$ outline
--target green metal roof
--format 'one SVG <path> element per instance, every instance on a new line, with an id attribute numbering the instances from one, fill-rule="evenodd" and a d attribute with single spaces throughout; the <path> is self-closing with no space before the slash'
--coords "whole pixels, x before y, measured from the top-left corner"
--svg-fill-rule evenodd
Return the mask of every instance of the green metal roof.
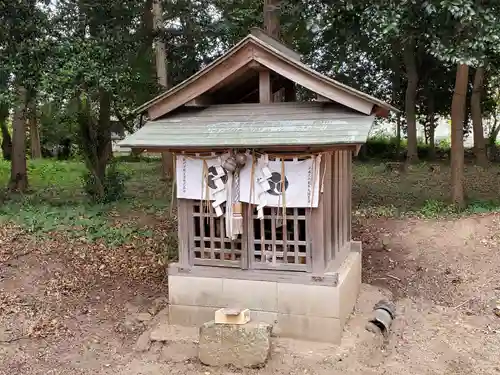
<path id="1" fill-rule="evenodd" d="M 221 147 L 253 147 L 295 145 L 303 146 L 341 144 L 360 144 L 365 142 L 374 120 L 374 116 L 368 116 L 334 105 L 316 102 L 295 103 L 253 104 L 215 105 L 199 111 L 183 113 L 163 119 L 147 122 L 142 128 L 119 143 L 120 147 L 145 148 L 168 148 L 177 149 Z"/>

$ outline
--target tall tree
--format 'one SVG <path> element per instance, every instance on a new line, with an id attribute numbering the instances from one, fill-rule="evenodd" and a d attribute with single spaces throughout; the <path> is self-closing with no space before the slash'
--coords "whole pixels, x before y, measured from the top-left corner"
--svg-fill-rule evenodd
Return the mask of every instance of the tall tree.
<path id="1" fill-rule="evenodd" d="M 154 44 L 155 46 L 155 60 L 156 72 L 159 85 L 161 86 L 163 90 L 167 90 L 169 86 L 168 81 L 167 60 L 163 29 L 163 9 L 161 0 L 153 0 L 153 7 L 152 11 L 153 17 L 153 23 L 156 36 Z M 162 152 L 162 170 L 163 178 L 171 178 L 173 174 L 173 157 L 171 152 Z"/>
<path id="2" fill-rule="evenodd" d="M 34 89 L 28 94 L 27 118 L 29 126 L 30 144 L 31 159 L 37 159 L 42 157 L 41 152 L 41 143 L 39 127 L 38 121 L 37 106 L 37 100 L 36 95 Z"/>
<path id="3" fill-rule="evenodd" d="M 451 170 L 452 198 L 453 202 L 459 206 L 464 206 L 463 174 L 464 162 L 464 146 L 463 142 L 464 126 L 466 99 L 469 67 L 465 64 L 458 64 L 457 68 L 455 86 L 455 91 L 453 95 L 451 115 Z"/>
<path id="4" fill-rule="evenodd" d="M 484 90 L 484 77 L 485 71 L 484 67 L 480 66 L 475 70 L 471 100 L 471 113 L 473 126 L 474 148 L 476 163 L 484 167 L 488 163 L 486 151 L 486 145 L 484 135 L 484 130 L 482 120 L 482 110 L 481 108 L 482 94 Z"/>
<path id="5" fill-rule="evenodd" d="M 124 1 L 112 0 L 104 2 L 98 1 L 67 0 L 59 3 L 55 10 L 53 38 L 57 40 L 57 46 L 49 58 L 52 68 L 50 78 L 46 80 L 46 89 L 64 103 L 65 98 L 69 98 L 71 112 L 76 115 L 80 146 L 89 174 L 87 181 L 87 190 L 93 198 L 99 201 L 110 198 L 107 193 L 114 183 L 110 180 L 109 162 L 112 158 L 110 117 L 112 112 L 118 115 L 126 114 L 137 105 L 136 98 L 144 95 L 145 87 L 151 84 L 151 75 L 136 73 L 140 70 L 137 55 L 144 42 L 144 34 L 140 29 L 140 21 L 144 8 L 143 0 L 130 0 Z"/>
<path id="6" fill-rule="evenodd" d="M 264 22 L 264 28 L 267 33 L 277 39 L 281 39 L 280 20 L 280 9 L 282 0 L 264 0 L 263 14 Z"/>
<path id="7" fill-rule="evenodd" d="M 459 206 L 465 206 L 465 198 L 463 182 L 463 168 L 464 164 L 463 145 L 463 135 L 464 119 L 467 108 L 466 102 L 469 66 L 474 65 L 479 66 L 481 61 L 485 61 L 487 53 L 500 53 L 498 42 L 500 38 L 500 25 L 496 17 L 500 12 L 500 5 L 496 2 L 485 2 L 473 0 L 435 0 L 426 4 L 425 9 L 427 13 L 431 15 L 434 20 L 432 51 L 439 59 L 455 62 L 456 68 L 455 90 L 452 102 L 452 147 L 451 154 L 452 176 L 452 200 Z"/>
<path id="8" fill-rule="evenodd" d="M 27 99 L 26 89 L 18 83 L 15 89 L 16 99 L 13 120 L 13 135 L 11 175 L 8 188 L 14 192 L 24 192 L 28 187 L 28 181 L 26 161 L 26 114 L 25 107 Z"/>
<path id="9" fill-rule="evenodd" d="M 48 18 L 42 4 L 35 0 L 15 0 L 6 2 L 0 2 L 0 23 L 2 27 L 2 33 L 0 33 L 0 49 L 2 53 L 0 59 L 2 75 L 5 82 L 5 75 L 13 77 L 13 120 L 11 178 L 9 182 L 9 189 L 13 191 L 24 191 L 28 186 L 28 179 L 26 165 L 26 108 L 28 97 L 27 93 L 36 88 L 43 70 L 48 50 Z M 2 120 L 2 132 L 6 135 L 5 121 Z M 5 89 L 5 84 L 0 89 Z"/>
<path id="10" fill-rule="evenodd" d="M 418 82 L 418 70 L 416 58 L 416 45 L 414 37 L 410 36 L 409 40 L 405 43 L 403 55 L 406 69 L 407 83 L 405 99 L 405 108 L 407 124 L 408 145 L 407 156 L 407 162 L 412 163 L 418 160 L 417 135 L 416 105 Z"/>

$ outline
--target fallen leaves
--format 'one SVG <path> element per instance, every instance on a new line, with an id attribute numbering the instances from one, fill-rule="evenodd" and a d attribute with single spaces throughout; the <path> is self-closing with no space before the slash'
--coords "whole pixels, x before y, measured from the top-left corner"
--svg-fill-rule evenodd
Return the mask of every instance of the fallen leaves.
<path id="1" fill-rule="evenodd" d="M 67 237 L 64 233 L 54 232 L 42 239 L 33 236 L 14 226 L 2 226 L 0 230 L 0 264 L 5 263 L 11 265 L 10 269 L 0 269 L 0 279 L 5 274 L 4 280 L 10 280 L 13 275 L 17 275 L 21 284 L 33 277 L 36 287 L 28 293 L 15 287 L 16 283 L 0 285 L 0 326 L 7 327 L 7 337 L 1 336 L 0 343 L 11 343 L 24 339 L 61 338 L 71 334 L 75 327 L 69 328 L 66 323 L 68 318 L 83 311 L 110 314 L 122 307 L 119 301 L 113 304 L 115 291 L 127 292 L 127 287 L 145 286 L 152 291 L 162 287 L 166 264 L 163 253 L 158 252 L 158 239 L 163 237 L 164 233 L 157 233 L 155 238 L 150 238 L 146 241 L 142 238 L 117 246 L 110 246 L 98 240 L 93 242 Z M 24 275 L 20 274 L 22 269 L 30 273 Z M 159 300 L 158 307 L 164 303 Z"/>

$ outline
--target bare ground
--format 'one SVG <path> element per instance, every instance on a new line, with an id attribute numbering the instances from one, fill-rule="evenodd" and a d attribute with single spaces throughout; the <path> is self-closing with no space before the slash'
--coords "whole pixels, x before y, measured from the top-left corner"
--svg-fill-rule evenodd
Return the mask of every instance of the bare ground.
<path id="1" fill-rule="evenodd" d="M 122 375 L 171 374 L 394 374 L 500 374 L 500 319 L 492 313 L 492 302 L 500 297 L 500 215 L 493 214 L 450 221 L 363 219 L 355 225 L 355 235 L 364 242 L 364 284 L 355 312 L 346 328 L 341 347 L 277 339 L 270 363 L 263 369 L 240 371 L 232 369 L 214 369 L 205 367 L 196 361 L 196 348 L 191 339 L 194 332 L 186 330 L 187 339 L 163 345 L 157 344 L 143 354 L 133 350 L 136 340 L 146 327 L 127 323 L 129 315 L 149 309 L 155 298 L 166 296 L 167 291 L 163 265 L 150 244 L 139 243 L 112 249 L 79 241 L 67 242 L 58 237 L 35 240 L 13 227 L 0 228 L 0 374 L 16 375 L 57 374 L 118 374 Z M 398 314 L 388 341 L 383 343 L 363 329 L 373 305 L 382 297 L 392 295 L 396 299 Z"/>

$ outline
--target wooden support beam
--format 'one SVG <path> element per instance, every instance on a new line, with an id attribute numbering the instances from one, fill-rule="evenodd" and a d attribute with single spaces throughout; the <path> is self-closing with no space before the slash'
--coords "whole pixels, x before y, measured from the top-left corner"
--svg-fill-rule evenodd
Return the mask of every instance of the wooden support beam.
<path id="1" fill-rule="evenodd" d="M 331 100 L 321 95 L 317 94 L 316 97 L 315 101 L 320 102 L 331 102 Z"/>
<path id="2" fill-rule="evenodd" d="M 261 104 L 266 104 L 271 103 L 272 99 L 271 80 L 270 71 L 268 70 L 261 70 L 259 73 L 259 100 Z"/>
<path id="3" fill-rule="evenodd" d="M 212 99 L 211 95 L 203 94 L 191 100 L 185 104 L 185 106 L 190 107 L 207 107 L 211 105 L 212 103 Z"/>
<path id="4" fill-rule="evenodd" d="M 268 69 L 256 61 L 251 61 L 248 65 L 249 68 L 254 70 L 257 71 L 266 70 Z"/>

